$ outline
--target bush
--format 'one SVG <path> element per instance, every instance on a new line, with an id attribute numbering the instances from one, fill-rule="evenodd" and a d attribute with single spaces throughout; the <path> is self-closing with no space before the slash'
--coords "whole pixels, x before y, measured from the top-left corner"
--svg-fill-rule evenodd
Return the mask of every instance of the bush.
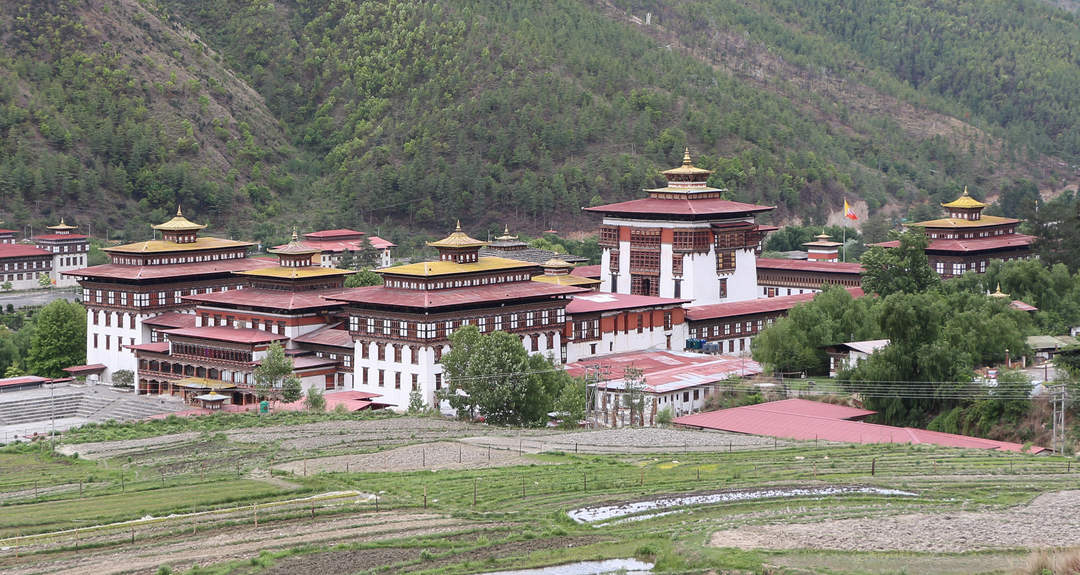
<path id="1" fill-rule="evenodd" d="M 318 412 L 324 412 L 326 409 L 326 401 L 323 393 L 316 388 L 308 389 L 305 400 L 305 406 L 309 411 Z"/>
<path id="2" fill-rule="evenodd" d="M 663 407 L 657 414 L 656 419 L 657 424 L 662 425 L 671 425 L 673 418 L 673 412 L 671 406 Z"/>

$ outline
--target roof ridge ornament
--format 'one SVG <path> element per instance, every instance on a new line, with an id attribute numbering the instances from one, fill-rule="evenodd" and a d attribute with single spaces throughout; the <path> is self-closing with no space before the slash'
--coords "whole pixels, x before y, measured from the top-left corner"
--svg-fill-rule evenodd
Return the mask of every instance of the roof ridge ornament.
<path id="1" fill-rule="evenodd" d="M 684 150 L 684 155 L 682 164 L 685 166 L 688 166 L 692 165 L 690 151 L 688 145 Z"/>

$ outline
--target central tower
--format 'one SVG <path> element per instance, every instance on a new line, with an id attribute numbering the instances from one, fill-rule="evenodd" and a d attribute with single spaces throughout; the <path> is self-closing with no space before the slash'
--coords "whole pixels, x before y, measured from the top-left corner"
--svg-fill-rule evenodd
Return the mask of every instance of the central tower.
<path id="1" fill-rule="evenodd" d="M 774 207 L 723 200 L 724 190 L 710 187 L 707 183 L 711 171 L 693 166 L 688 148 L 681 166 L 662 172 L 668 181 L 666 187 L 646 190 L 647 198 L 588 208 L 585 210 L 603 214 L 599 240 L 603 250 L 601 265 L 601 290 L 618 293 L 689 299 L 698 305 L 754 299 L 758 296 L 755 264 L 764 236 L 776 227 L 756 224 L 755 214 L 771 211 Z"/>

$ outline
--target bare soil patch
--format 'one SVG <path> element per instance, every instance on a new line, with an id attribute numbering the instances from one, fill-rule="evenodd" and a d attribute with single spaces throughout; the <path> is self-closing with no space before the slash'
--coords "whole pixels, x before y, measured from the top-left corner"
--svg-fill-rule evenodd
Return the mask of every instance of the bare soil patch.
<path id="1" fill-rule="evenodd" d="M 830 520 L 813 523 L 795 523 L 749 526 L 714 533 L 710 541 L 713 546 L 749 549 L 810 549 L 858 551 L 961 552 L 1013 548 L 1041 548 L 1080 545 L 1080 518 L 1075 511 L 1080 505 L 1080 491 L 1063 491 L 1040 495 L 1028 504 L 1000 511 L 924 513 L 869 518 Z"/>
<path id="2" fill-rule="evenodd" d="M 304 459 L 276 465 L 274 469 L 301 475 L 322 472 L 372 472 L 461 469 L 470 469 L 533 464 L 537 462 L 512 451 L 484 447 L 454 442 L 443 441 L 405 446 L 373 453 L 334 456 Z"/>

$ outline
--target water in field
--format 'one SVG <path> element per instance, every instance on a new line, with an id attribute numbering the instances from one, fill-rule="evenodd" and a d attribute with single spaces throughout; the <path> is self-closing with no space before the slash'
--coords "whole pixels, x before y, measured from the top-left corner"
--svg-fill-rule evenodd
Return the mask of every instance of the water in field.
<path id="1" fill-rule="evenodd" d="M 737 502 L 769 498 L 814 497 L 853 494 L 912 496 L 917 494 L 900 490 L 858 486 L 854 487 L 843 486 L 809 488 L 777 488 L 746 490 L 679 496 L 668 496 L 645 500 L 612 505 L 578 508 L 567 513 L 577 523 L 596 523 L 656 510 L 731 502 Z M 660 513 L 649 516 L 654 517 Z"/>
<path id="2" fill-rule="evenodd" d="M 482 575 L 604 575 L 616 573 L 630 575 L 648 575 L 652 573 L 653 564 L 633 559 L 611 559 L 599 561 L 584 561 L 540 568 L 486 573 Z"/>

